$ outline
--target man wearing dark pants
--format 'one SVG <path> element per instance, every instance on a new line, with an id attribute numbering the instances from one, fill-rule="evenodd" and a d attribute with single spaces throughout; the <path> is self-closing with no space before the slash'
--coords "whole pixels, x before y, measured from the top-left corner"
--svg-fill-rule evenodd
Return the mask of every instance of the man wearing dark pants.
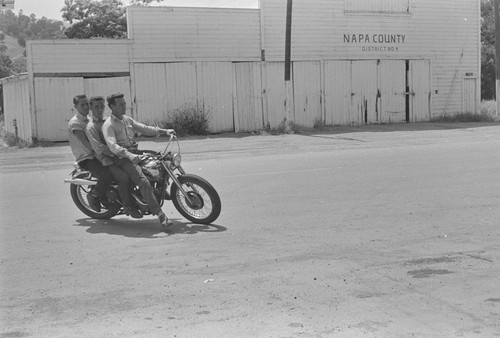
<path id="1" fill-rule="evenodd" d="M 89 121 L 86 128 L 86 134 L 95 154 L 95 157 L 100 161 L 102 165 L 108 168 L 118 185 L 118 190 L 123 206 L 125 213 L 135 218 L 142 218 L 143 216 L 137 209 L 134 201 L 130 192 L 130 180 L 128 175 L 118 166 L 114 162 L 118 160 L 115 154 L 111 152 L 106 144 L 102 131 L 102 126 L 104 122 L 103 115 L 105 108 L 104 98 L 101 96 L 90 97 L 90 109 L 92 112 L 92 117 Z"/>
<path id="2" fill-rule="evenodd" d="M 103 123 L 102 131 L 106 142 L 110 150 L 118 156 L 119 160 L 116 164 L 129 175 L 130 179 L 139 187 L 142 196 L 148 205 L 150 210 L 153 215 L 157 215 L 160 223 L 163 228 L 169 227 L 172 223 L 161 209 L 159 204 L 154 195 L 153 189 L 148 180 L 143 173 L 141 167 L 138 165 L 141 160 L 141 156 L 137 154 L 137 143 L 135 140 L 135 132 L 139 132 L 145 135 L 152 136 L 159 136 L 161 133 L 169 135 L 175 132 L 171 129 L 161 129 L 157 127 L 152 127 L 144 125 L 125 115 L 126 111 L 126 104 L 123 94 L 113 94 L 107 98 L 108 105 L 113 114 Z"/>
<path id="3" fill-rule="evenodd" d="M 108 168 L 104 167 L 95 156 L 93 149 L 85 133 L 86 127 L 88 122 L 89 106 L 88 98 L 84 95 L 78 95 L 73 98 L 73 103 L 77 112 L 70 120 L 68 124 L 68 133 L 70 145 L 72 151 L 80 168 L 90 171 L 94 176 L 98 178 L 98 181 L 94 188 L 87 196 L 90 207 L 95 211 L 101 212 L 101 202 L 107 202 L 107 197 L 106 193 L 112 180 L 112 176 Z"/>

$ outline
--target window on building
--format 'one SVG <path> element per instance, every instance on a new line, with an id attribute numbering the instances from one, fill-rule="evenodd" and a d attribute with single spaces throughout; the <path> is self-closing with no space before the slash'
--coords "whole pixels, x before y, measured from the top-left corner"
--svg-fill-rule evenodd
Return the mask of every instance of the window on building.
<path id="1" fill-rule="evenodd" d="M 410 0 L 345 0 L 345 9 L 346 13 L 379 13 L 410 14 Z"/>

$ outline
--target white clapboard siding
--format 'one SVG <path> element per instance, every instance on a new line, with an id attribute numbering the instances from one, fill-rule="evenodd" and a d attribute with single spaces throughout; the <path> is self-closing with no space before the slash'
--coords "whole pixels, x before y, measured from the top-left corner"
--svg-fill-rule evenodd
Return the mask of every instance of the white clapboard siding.
<path id="1" fill-rule="evenodd" d="M 33 40 L 27 42 L 28 58 L 31 72 L 35 74 L 62 74 L 67 73 L 71 74 L 84 73 L 129 73 L 129 42 L 126 40 L 84 40 L 64 39 L 62 40 Z"/>
<path id="2" fill-rule="evenodd" d="M 409 4 L 410 0 L 371 0 L 367 1 L 353 0 L 345 0 L 345 12 L 370 12 L 393 13 L 406 13 L 409 9 Z"/>
<path id="3" fill-rule="evenodd" d="M 145 62 L 192 61 L 204 60 L 221 61 L 260 61 L 261 56 L 260 39 L 260 13 L 258 9 L 189 8 L 157 7 L 128 7 L 129 37 L 133 42 L 131 60 Z"/>
<path id="4" fill-rule="evenodd" d="M 234 106 L 235 132 L 246 132 L 259 130 L 264 128 L 262 92 L 261 63 L 257 62 L 239 62 L 233 63 L 234 69 L 234 91 L 233 96 Z"/>
<path id="5" fill-rule="evenodd" d="M 321 85 L 321 66 L 319 61 L 311 61 L 309 62 L 293 62 L 293 69 L 294 113 L 295 123 L 300 126 L 313 127 L 316 121 L 323 121 L 322 110 Z"/>
<path id="6" fill-rule="evenodd" d="M 16 135 L 16 129 L 13 122 L 15 121 L 17 128 L 17 136 L 24 140 L 31 141 L 33 136 L 32 129 L 32 122 L 29 104 L 29 84 L 27 75 L 21 75 L 1 80 L 3 87 L 4 113 L 5 130 L 13 135 Z"/>
<path id="7" fill-rule="evenodd" d="M 126 113 L 128 116 L 132 116 L 132 112 L 130 80 L 129 75 L 124 77 L 96 78 L 92 78 L 84 79 L 84 93 L 90 98 L 93 96 L 102 96 L 105 100 L 108 96 L 116 93 L 120 93 L 124 94 L 124 98 L 127 104 L 127 109 Z M 109 116 L 111 112 L 106 102 L 105 107 L 105 116 Z"/>
<path id="8" fill-rule="evenodd" d="M 36 125 L 36 136 L 38 140 L 63 141 L 68 141 L 68 123 L 72 116 L 77 112 L 72 101 L 74 96 L 79 95 L 84 93 L 84 82 L 82 77 L 74 78 L 70 77 L 60 78 L 52 78 L 45 77 L 41 78 L 35 78 L 34 82 L 35 94 L 35 102 L 34 106 Z"/>
<path id="9" fill-rule="evenodd" d="M 480 0 L 420 0 L 410 1 L 409 12 L 391 13 L 382 13 L 405 3 L 394 0 L 378 0 L 370 4 L 386 9 L 378 11 L 374 7 L 373 12 L 355 12 L 369 1 L 343 0 L 294 0 L 293 5 L 292 32 L 292 61 L 313 60 L 354 60 L 367 59 L 432 60 L 431 87 L 431 99 L 432 115 L 462 111 L 462 87 L 465 73 L 472 73 L 476 78 L 476 87 L 479 88 L 480 60 L 480 24 L 479 20 Z M 264 33 L 263 39 L 266 61 L 279 61 L 284 59 L 286 10 L 286 1 L 278 0 L 262 0 L 261 4 Z"/>

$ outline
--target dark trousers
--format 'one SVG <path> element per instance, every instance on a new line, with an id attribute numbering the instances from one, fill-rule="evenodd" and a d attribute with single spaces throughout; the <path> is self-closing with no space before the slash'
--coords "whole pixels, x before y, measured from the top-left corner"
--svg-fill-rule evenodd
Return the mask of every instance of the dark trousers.
<path id="1" fill-rule="evenodd" d="M 130 181 L 129 177 L 126 172 L 122 170 L 119 166 L 114 165 L 110 165 L 108 168 L 117 183 L 118 187 L 118 191 L 124 207 L 130 208 L 135 207 L 135 203 L 132 198 L 130 191 Z"/>
<path id="2" fill-rule="evenodd" d="M 98 181 L 94 189 L 95 194 L 98 195 L 101 201 L 107 201 L 107 197 L 106 193 L 113 179 L 113 177 L 108 167 L 103 166 L 100 161 L 95 158 L 91 159 L 85 160 L 78 163 L 80 167 L 86 170 L 91 172 L 98 180 Z"/>
<path id="3" fill-rule="evenodd" d="M 148 180 L 142 171 L 141 166 L 135 165 L 129 160 L 125 158 L 120 159 L 116 159 L 114 164 L 121 169 L 129 176 L 133 183 L 139 187 L 142 196 L 145 200 L 149 207 L 150 211 L 153 215 L 157 215 L 161 210 L 161 208 L 157 200 L 154 195 L 153 189 L 150 184 Z"/>

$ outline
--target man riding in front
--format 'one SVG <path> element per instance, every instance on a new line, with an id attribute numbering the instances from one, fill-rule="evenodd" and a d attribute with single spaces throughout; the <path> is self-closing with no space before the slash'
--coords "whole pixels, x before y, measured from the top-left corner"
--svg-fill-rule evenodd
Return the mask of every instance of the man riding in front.
<path id="1" fill-rule="evenodd" d="M 131 179 L 139 188 L 142 196 L 148 205 L 151 213 L 158 216 L 159 222 L 163 228 L 169 227 L 172 223 L 161 209 L 159 204 L 154 195 L 153 189 L 150 184 L 139 165 L 141 158 L 140 151 L 137 150 L 137 143 L 134 136 L 136 132 L 149 136 L 158 136 L 162 134 L 170 135 L 174 133 L 174 129 L 164 129 L 148 126 L 138 122 L 126 115 L 126 103 L 123 94 L 117 93 L 107 97 L 108 105 L 112 112 L 112 114 L 104 123 L 102 127 L 103 136 L 110 150 L 119 157 L 115 164 L 128 174 Z"/>

